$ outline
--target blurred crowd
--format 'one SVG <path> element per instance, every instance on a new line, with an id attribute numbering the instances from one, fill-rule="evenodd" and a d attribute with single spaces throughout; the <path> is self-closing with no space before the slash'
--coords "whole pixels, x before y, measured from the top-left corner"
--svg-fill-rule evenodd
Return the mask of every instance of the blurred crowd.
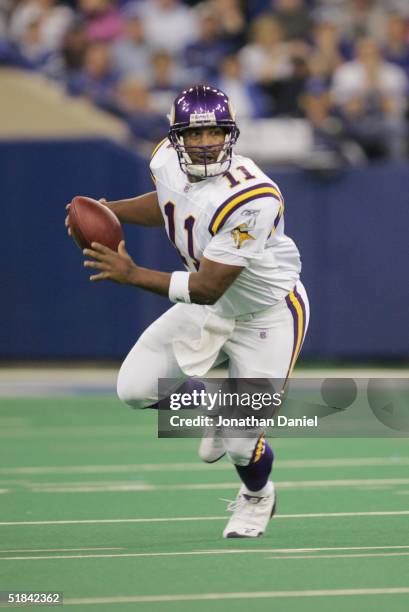
<path id="1" fill-rule="evenodd" d="M 307 119 L 311 124 L 317 146 L 335 151 L 342 142 L 352 142 L 367 160 L 388 157 L 401 159 L 408 156 L 409 94 L 409 0 L 184 0 L 0 0 L 0 65 L 10 65 L 39 72 L 58 82 L 73 96 L 83 96 L 127 122 L 133 138 L 138 142 L 155 141 L 163 137 L 168 127 L 166 115 L 175 96 L 183 87 L 203 81 L 221 88 L 231 97 L 239 118 L 291 117 Z"/>

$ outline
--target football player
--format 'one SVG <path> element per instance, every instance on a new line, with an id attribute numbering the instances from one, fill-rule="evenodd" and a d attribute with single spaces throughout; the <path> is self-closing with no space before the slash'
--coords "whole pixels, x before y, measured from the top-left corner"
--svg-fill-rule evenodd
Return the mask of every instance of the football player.
<path id="1" fill-rule="evenodd" d="M 309 320 L 308 297 L 299 279 L 301 267 L 298 249 L 284 231 L 284 200 L 279 188 L 251 159 L 236 155 L 233 151 L 239 132 L 230 100 L 223 92 L 211 86 L 198 85 L 185 90 L 176 98 L 170 113 L 170 129 L 168 135 L 154 150 L 150 167 L 156 190 L 138 197 L 105 203 L 121 221 L 146 226 L 164 226 L 169 238 L 181 257 L 185 270 L 169 273 L 143 268 L 133 261 L 122 242 L 116 252 L 96 243 L 83 252 L 89 258 L 84 265 L 95 270 L 90 279 L 94 281 L 108 280 L 131 285 L 168 297 L 175 304 L 142 334 L 122 364 L 118 377 L 117 392 L 122 401 L 135 408 L 155 407 L 158 400 L 158 379 L 203 376 L 213 367 L 228 359 L 229 376 L 236 378 L 287 379 L 291 374 L 303 343 Z M 223 533 L 224 537 L 256 537 L 263 534 L 275 508 L 274 483 L 269 479 L 274 453 L 259 430 L 245 438 L 224 436 L 220 428 L 214 428 L 212 435 L 203 438 L 199 451 L 201 458 L 209 462 L 215 462 L 226 453 L 241 479 L 241 485 L 235 502 L 231 506 L 233 513 Z"/>

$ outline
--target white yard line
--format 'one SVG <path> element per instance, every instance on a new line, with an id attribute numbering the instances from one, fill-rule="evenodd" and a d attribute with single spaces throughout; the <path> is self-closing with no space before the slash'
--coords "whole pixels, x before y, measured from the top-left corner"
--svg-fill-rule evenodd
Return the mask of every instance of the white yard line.
<path id="1" fill-rule="evenodd" d="M 280 559 L 296 559 L 300 560 L 323 559 L 351 558 L 369 558 L 386 557 L 409 556 L 409 552 L 388 552 L 386 553 L 366 553 L 352 554 L 318 555 L 303 555 L 273 556 L 269 556 L 265 558 L 268 559 L 275 560 Z"/>
<path id="2" fill-rule="evenodd" d="M 135 432 L 127 425 L 116 424 L 108 425 L 101 425 L 96 423 L 93 425 L 52 426 L 30 427 L 5 427 L 0 430 L 0 438 L 8 439 L 19 438 L 42 438 L 50 436 L 54 437 L 63 438 L 72 435 L 79 437 L 91 437 L 108 436 L 112 437 L 121 435 L 128 436 L 135 436 Z M 150 424 L 144 424 L 138 425 L 138 431 L 143 431 L 152 432 L 155 428 L 155 423 Z"/>
<path id="3" fill-rule="evenodd" d="M 87 547 L 83 548 L 65 548 L 45 549 L 41 548 L 37 549 L 0 549 L 0 553 L 22 553 L 27 552 L 31 553 L 36 552 L 68 552 L 91 551 L 105 551 L 124 550 L 124 547 Z"/>
<path id="4" fill-rule="evenodd" d="M 214 593 L 183 594 L 169 595 L 150 595 L 83 598 L 64 599 L 64 605 L 93 605 L 160 602 L 196 601 L 211 600 L 258 599 L 291 598 L 320 597 L 359 596 L 370 595 L 382 595 L 405 594 L 409 593 L 409 587 L 397 587 L 393 588 L 372 588 L 350 589 L 330 589 L 287 591 L 242 592 Z"/>
<path id="5" fill-rule="evenodd" d="M 209 516 L 175 517 L 141 518 L 115 519 L 86 519 L 30 521 L 0 521 L 0 527 L 17 526 L 65 525 L 98 524 L 125 524 L 130 523 L 134 524 L 143 523 L 157 523 L 178 522 L 226 520 L 229 516 L 226 515 L 222 516 Z M 325 513 L 291 514 L 279 514 L 274 517 L 274 520 L 283 519 L 331 518 L 360 517 L 383 516 L 409 516 L 409 510 L 401 510 L 397 511 L 374 511 Z"/>
<path id="6" fill-rule="evenodd" d="M 10 556 L 0 557 L 0 561 L 5 560 L 36 560 L 59 559 L 83 559 L 106 558 L 172 557 L 193 556 L 247 554 L 288 553 L 309 552 L 313 553 L 323 551 L 365 550 L 384 549 L 390 550 L 395 549 L 409 548 L 408 546 L 391 546 L 385 547 L 375 546 L 373 547 L 346 547 L 332 548 L 276 549 L 221 549 L 188 551 L 142 553 L 82 554 L 53 555 L 19 556 Z M 291 557 L 282 557 L 286 559 Z"/>
<path id="7" fill-rule="evenodd" d="M 54 466 L 40 466 L 36 467 L 30 466 L 20 467 L 0 468 L 0 475 L 37 474 L 60 474 L 79 473 L 83 474 L 112 473 L 150 472 L 193 471 L 218 471 L 231 470 L 231 464 L 226 461 L 222 461 L 210 466 L 204 463 L 163 463 L 112 465 Z M 409 465 L 409 457 L 394 457 L 345 458 L 313 459 L 275 460 L 276 469 L 293 469 L 351 467 L 405 466 Z"/>

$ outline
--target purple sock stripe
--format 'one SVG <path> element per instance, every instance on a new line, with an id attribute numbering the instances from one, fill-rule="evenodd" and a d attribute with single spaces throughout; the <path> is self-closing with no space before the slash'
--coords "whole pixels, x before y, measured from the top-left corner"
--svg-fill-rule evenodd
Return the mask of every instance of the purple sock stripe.
<path id="1" fill-rule="evenodd" d="M 299 325 L 298 314 L 295 308 L 290 299 L 288 294 L 285 299 L 288 307 L 293 317 L 293 326 L 294 332 L 293 347 L 290 362 L 285 381 L 285 385 L 289 376 L 296 348 L 298 336 L 298 327 Z"/>
<path id="2" fill-rule="evenodd" d="M 222 203 L 216 210 L 209 224 L 208 228 L 210 233 L 214 235 L 212 228 L 213 225 L 222 210 L 231 202 L 238 197 L 247 193 L 255 190 L 261 188 L 271 188 L 276 189 L 273 184 L 269 183 L 260 183 L 244 189 L 231 196 Z M 274 194 L 270 193 L 268 194 L 261 194 L 261 197 L 265 197 L 268 196 L 278 198 Z M 226 220 L 231 213 L 230 211 L 223 220 L 221 224 L 218 229 L 220 229 Z M 235 206 L 232 211 L 236 210 Z M 251 199 L 256 199 L 257 195 L 255 197 Z M 247 202 L 247 199 L 243 204 Z"/>

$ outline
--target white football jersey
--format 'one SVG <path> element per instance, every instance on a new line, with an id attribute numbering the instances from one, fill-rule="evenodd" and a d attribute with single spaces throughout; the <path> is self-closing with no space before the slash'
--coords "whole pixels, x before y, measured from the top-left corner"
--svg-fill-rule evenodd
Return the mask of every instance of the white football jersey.
<path id="1" fill-rule="evenodd" d="M 244 267 L 243 271 L 218 301 L 209 308 L 225 318 L 254 313 L 264 309 L 283 299 L 294 287 L 299 277 L 301 266 L 299 252 L 293 241 L 284 234 L 284 222 L 283 218 L 284 202 L 279 188 L 251 159 L 234 154 L 229 172 L 221 176 L 211 177 L 192 184 L 180 168 L 177 154 L 167 138 L 154 151 L 150 166 L 166 228 L 169 238 L 178 251 L 186 269 L 193 272 L 198 270 L 202 256 L 215 262 Z"/>

